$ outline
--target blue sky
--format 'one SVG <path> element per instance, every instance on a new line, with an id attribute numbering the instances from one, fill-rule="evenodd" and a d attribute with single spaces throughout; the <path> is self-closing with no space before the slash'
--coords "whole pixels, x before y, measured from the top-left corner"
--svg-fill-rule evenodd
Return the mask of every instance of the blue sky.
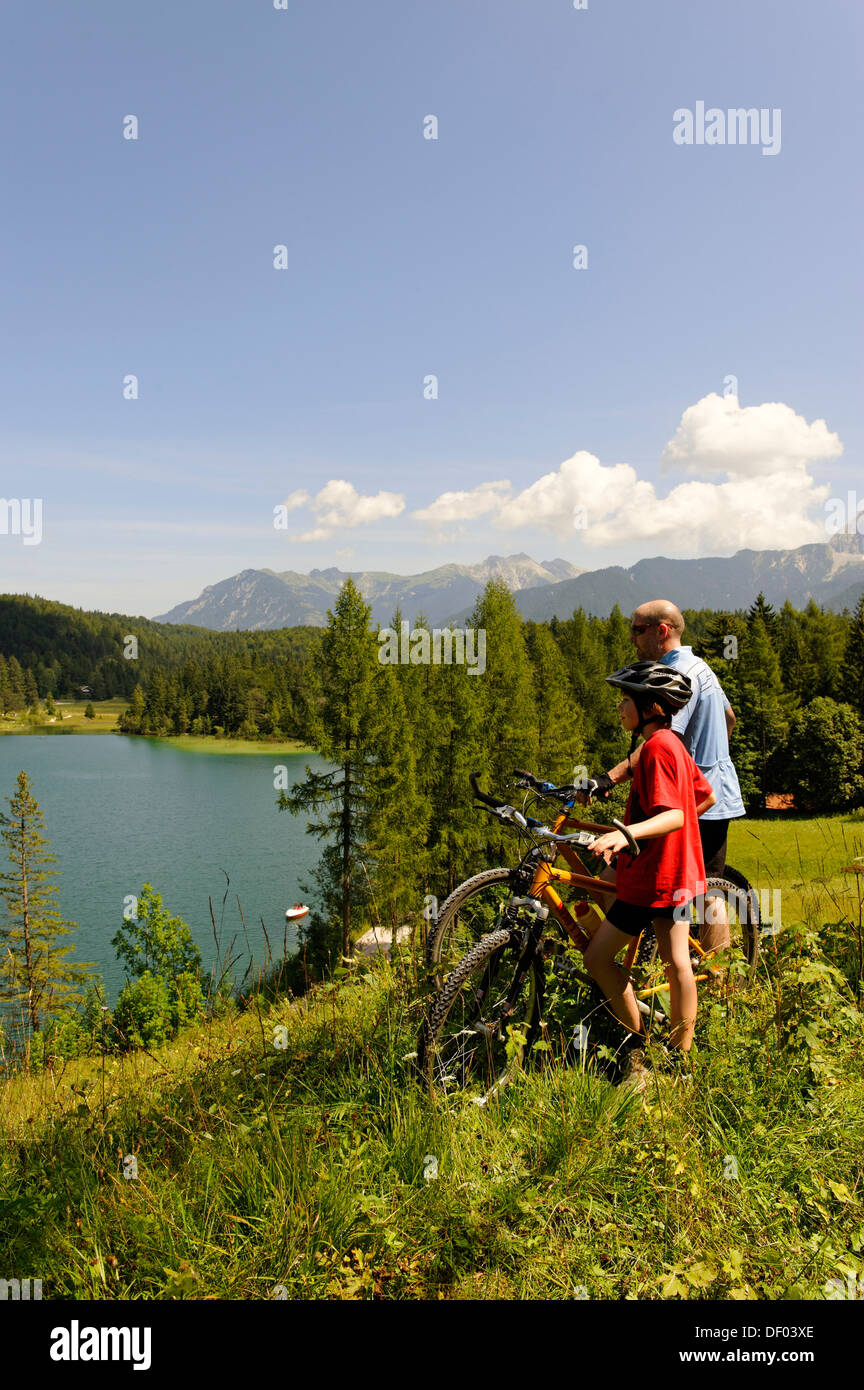
<path id="1" fill-rule="evenodd" d="M 8 13 L 0 101 L 3 125 L 2 496 L 43 501 L 41 542 L 0 534 L 0 589 L 151 616 L 246 567 L 388 569 L 404 573 L 519 551 L 593 568 L 653 554 L 723 554 L 824 539 L 826 499 L 863 485 L 861 454 L 860 83 L 861 21 L 854 4 L 730 0 L 721 7 L 594 0 L 581 12 L 568 0 L 292 1 L 281 11 L 269 0 L 152 0 L 141 6 L 51 1 Z M 672 113 L 697 105 L 782 111 L 780 153 L 765 156 L 759 145 L 675 145 Z M 139 399 L 123 400 L 123 378 L 138 376 Z M 588 246 L 588 268 L 573 269 L 574 245 Z M 138 117 L 138 140 L 123 139 L 123 118 Z M 424 117 L 437 116 L 438 140 L 423 139 Z M 287 246 L 287 270 L 273 269 L 276 245 Z M 274 529 L 274 508 L 288 501 L 286 527 Z M 423 398 L 428 375 L 438 377 L 438 399 Z"/>

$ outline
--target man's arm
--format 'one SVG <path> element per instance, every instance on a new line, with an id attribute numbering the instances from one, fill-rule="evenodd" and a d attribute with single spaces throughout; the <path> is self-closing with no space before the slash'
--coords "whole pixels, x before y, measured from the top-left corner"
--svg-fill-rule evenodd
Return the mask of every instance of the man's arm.
<path id="1" fill-rule="evenodd" d="M 727 730 L 727 736 L 731 735 L 731 733 L 737 721 L 737 720 L 731 705 L 726 705 L 724 712 L 725 719 Z"/>
<path id="2" fill-rule="evenodd" d="M 639 760 L 644 744 L 640 743 L 629 759 L 626 759 L 608 771 L 608 775 L 613 784 L 617 784 L 626 780 L 631 776 L 631 769 L 634 769 Z"/>
<path id="3" fill-rule="evenodd" d="M 709 797 L 706 799 L 696 807 L 696 811 L 697 817 L 699 817 L 712 806 L 716 803 L 716 794 L 712 791 Z"/>
<path id="4" fill-rule="evenodd" d="M 644 745 L 640 744 L 631 756 L 629 760 L 625 760 L 600 776 L 608 777 L 610 783 L 615 785 L 626 780 L 631 774 L 631 768 L 635 768 L 641 754 L 641 750 Z M 577 794 L 577 801 L 583 805 L 588 803 L 593 793 L 581 789 Z"/>

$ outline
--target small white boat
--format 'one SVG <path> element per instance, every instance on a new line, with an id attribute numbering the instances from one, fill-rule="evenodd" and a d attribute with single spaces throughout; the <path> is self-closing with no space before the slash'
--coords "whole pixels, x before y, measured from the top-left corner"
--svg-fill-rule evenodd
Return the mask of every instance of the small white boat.
<path id="1" fill-rule="evenodd" d="M 287 909 L 285 914 L 286 920 L 292 921 L 300 919 L 308 915 L 310 908 L 302 904 L 295 904 Z"/>

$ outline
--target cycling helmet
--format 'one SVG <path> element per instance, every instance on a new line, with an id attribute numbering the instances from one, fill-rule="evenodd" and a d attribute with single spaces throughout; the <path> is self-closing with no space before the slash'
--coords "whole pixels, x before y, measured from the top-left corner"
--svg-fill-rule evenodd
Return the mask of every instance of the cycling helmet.
<path id="1" fill-rule="evenodd" d="M 662 662 L 642 661 L 623 667 L 606 678 L 606 682 L 631 694 L 653 700 L 672 711 L 681 710 L 692 698 L 692 684 L 687 676 Z"/>
<path id="2" fill-rule="evenodd" d="M 692 686 L 688 677 L 661 662 L 641 661 L 622 668 L 606 678 L 607 683 L 621 689 L 634 697 L 638 712 L 638 723 L 632 733 L 628 758 L 634 752 L 646 721 L 646 705 L 655 702 L 670 714 L 684 707 L 692 698 Z"/>

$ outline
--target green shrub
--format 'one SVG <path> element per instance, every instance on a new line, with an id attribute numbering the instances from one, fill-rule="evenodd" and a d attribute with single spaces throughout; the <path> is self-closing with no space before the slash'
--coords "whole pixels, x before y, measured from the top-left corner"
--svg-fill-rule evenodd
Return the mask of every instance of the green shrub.
<path id="1" fill-rule="evenodd" d="M 114 1014 L 114 1023 L 127 1045 L 151 1047 L 156 1044 L 167 1041 L 173 1035 L 176 1010 L 167 981 L 147 970 L 136 980 L 127 982 L 120 994 Z"/>
<path id="2" fill-rule="evenodd" d="M 792 717 L 788 736 L 772 761 L 772 780 L 779 790 L 794 792 L 798 808 L 820 812 L 853 808 L 864 804 L 864 724 L 852 706 L 826 697 L 818 697 Z"/>

